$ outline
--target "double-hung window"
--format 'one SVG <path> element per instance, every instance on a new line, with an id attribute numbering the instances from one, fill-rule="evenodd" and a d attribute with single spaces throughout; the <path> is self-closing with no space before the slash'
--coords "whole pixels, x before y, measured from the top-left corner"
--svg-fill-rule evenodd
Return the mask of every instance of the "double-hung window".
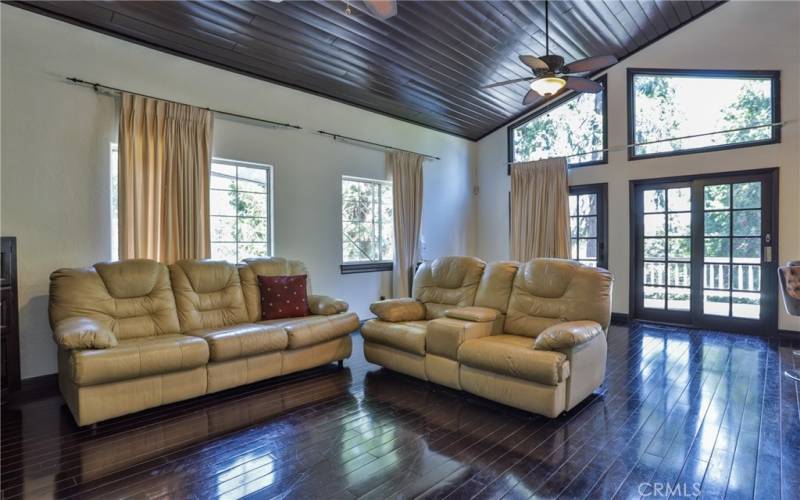
<path id="1" fill-rule="evenodd" d="M 342 198 L 342 273 L 348 273 L 391 270 L 394 253 L 392 184 L 388 181 L 342 176 Z"/>
<path id="2" fill-rule="evenodd" d="M 554 157 L 566 156 L 569 167 L 587 166 L 607 162 L 607 117 L 606 80 L 604 76 L 596 80 L 603 84 L 603 91 L 596 93 L 572 93 L 548 105 L 508 128 L 509 158 L 511 162 L 536 160 Z"/>
<path id="3" fill-rule="evenodd" d="M 272 167 L 268 165 L 214 158 L 212 162 L 210 177 L 210 212 L 211 258 L 237 262 L 245 258 L 271 256 L 273 251 L 272 196 Z"/>
<path id="4" fill-rule="evenodd" d="M 692 153 L 773 143 L 780 141 L 780 128 L 772 125 L 780 121 L 779 90 L 779 71 L 732 71 L 628 69 L 628 143 L 637 145 L 629 148 L 629 159 L 636 159 Z"/>

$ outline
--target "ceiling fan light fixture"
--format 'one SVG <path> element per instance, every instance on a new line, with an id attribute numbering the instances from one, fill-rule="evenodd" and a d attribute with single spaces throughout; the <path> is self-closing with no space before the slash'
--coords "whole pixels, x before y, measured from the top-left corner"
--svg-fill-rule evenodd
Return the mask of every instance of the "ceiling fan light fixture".
<path id="1" fill-rule="evenodd" d="M 542 96 L 549 96 L 561 90 L 566 84 L 566 80 L 555 76 L 548 76 L 532 81 L 529 88 Z"/>

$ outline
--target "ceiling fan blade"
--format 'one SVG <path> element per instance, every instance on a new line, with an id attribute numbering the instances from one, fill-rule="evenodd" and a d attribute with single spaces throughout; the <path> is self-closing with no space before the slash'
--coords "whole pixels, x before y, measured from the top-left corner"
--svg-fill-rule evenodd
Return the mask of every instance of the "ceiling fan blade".
<path id="1" fill-rule="evenodd" d="M 523 105 L 528 106 L 536 103 L 543 99 L 543 98 L 540 94 L 533 90 L 529 90 L 525 96 L 523 100 Z"/>
<path id="2" fill-rule="evenodd" d="M 534 77 L 525 77 L 527 78 L 522 78 L 510 80 L 503 81 L 494 83 L 481 87 L 483 89 L 487 89 L 507 85 L 521 82 L 525 82 L 530 81 L 534 79 Z"/>
<path id="3" fill-rule="evenodd" d="M 545 70 L 549 69 L 549 68 L 546 62 L 536 57 L 529 55 L 520 55 L 519 60 L 524 64 L 532 69 L 537 70 Z"/>
<path id="4" fill-rule="evenodd" d="M 384 20 L 391 18 L 397 14 L 397 0 L 363 0 L 363 2 L 371 14 L 376 18 Z"/>
<path id="5" fill-rule="evenodd" d="M 612 55 L 606 55 L 600 56 L 591 57 L 572 62 L 562 69 L 562 73 L 582 73 L 602 69 L 612 65 L 618 62 L 617 58 Z"/>
<path id="6" fill-rule="evenodd" d="M 596 93 L 602 91 L 602 85 L 592 80 L 579 77 L 570 76 L 566 78 L 566 88 L 579 92 Z"/>

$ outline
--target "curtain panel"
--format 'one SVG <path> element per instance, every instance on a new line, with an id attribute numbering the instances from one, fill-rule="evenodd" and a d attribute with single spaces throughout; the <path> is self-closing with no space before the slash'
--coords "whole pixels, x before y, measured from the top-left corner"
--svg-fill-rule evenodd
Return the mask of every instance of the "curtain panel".
<path id="1" fill-rule="evenodd" d="M 511 259 L 524 262 L 536 258 L 550 257 L 557 258 L 569 258 L 570 233 L 569 214 L 569 190 L 567 178 L 567 164 L 565 158 L 553 158 L 532 162 L 523 162 L 512 164 L 511 179 L 511 202 L 510 241 Z"/>
<path id="2" fill-rule="evenodd" d="M 210 254 L 209 203 L 209 176 L 212 142 L 213 114 L 208 110 L 127 93 L 122 93 L 119 133 L 119 232 L 120 258 L 148 258 L 169 264 L 178 260 L 207 258 Z"/>
<path id="3" fill-rule="evenodd" d="M 407 152 L 393 151 L 387 153 L 386 157 L 392 173 L 394 240 L 394 251 L 392 284 L 393 296 L 397 298 L 410 296 L 410 288 L 411 274 L 417 260 L 420 236 L 423 194 L 423 176 L 422 167 L 424 156 Z"/>

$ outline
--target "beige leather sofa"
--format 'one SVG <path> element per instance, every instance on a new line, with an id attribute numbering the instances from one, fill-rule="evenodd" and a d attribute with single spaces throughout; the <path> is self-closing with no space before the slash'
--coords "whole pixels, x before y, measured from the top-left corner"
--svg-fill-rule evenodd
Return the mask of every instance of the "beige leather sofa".
<path id="1" fill-rule="evenodd" d="M 608 271 L 585 266 L 572 261 L 556 259 L 538 259 L 522 264 L 507 262 L 486 263 L 470 257 L 445 257 L 421 264 L 416 274 L 412 299 L 395 299 L 374 303 L 370 310 L 378 317 L 362 325 L 365 356 L 369 361 L 399 372 L 478 395 L 514 407 L 552 417 L 573 408 L 602 384 L 605 375 L 606 335 L 610 320 L 612 278 Z"/>
<path id="2" fill-rule="evenodd" d="M 180 261 L 169 267 L 151 260 L 131 260 L 98 264 L 84 269 L 61 269 L 51 274 L 50 297 L 50 321 L 59 350 L 59 384 L 63 395 L 78 425 L 85 425 L 149 408 L 345 359 L 350 356 L 352 347 L 349 334 L 358 329 L 359 321 L 344 302 L 324 296 L 309 294 L 310 317 L 262 321 L 257 276 L 308 274 L 302 263 L 281 258 L 248 259 L 238 266 L 221 261 Z"/>

